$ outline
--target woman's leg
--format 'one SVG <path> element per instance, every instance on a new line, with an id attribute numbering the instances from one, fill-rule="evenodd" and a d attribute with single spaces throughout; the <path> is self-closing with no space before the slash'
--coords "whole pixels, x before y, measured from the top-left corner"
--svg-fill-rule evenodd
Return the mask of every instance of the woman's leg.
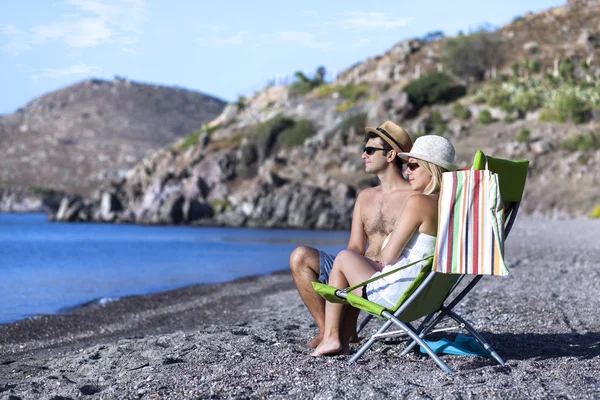
<path id="1" fill-rule="evenodd" d="M 369 259 L 350 250 L 344 250 L 337 255 L 329 279 L 329 285 L 342 289 L 354 284 L 359 283 L 368 279 L 376 272 Z M 342 304 L 327 302 L 325 312 L 325 325 L 324 338 L 312 354 L 313 356 L 317 356 L 329 354 L 348 353 L 348 340 L 351 334 L 344 334 L 344 337 L 340 336 L 342 320 L 344 312 L 344 305 Z M 360 289 L 357 289 L 358 295 L 360 295 Z M 357 318 L 357 314 L 352 317 Z"/>

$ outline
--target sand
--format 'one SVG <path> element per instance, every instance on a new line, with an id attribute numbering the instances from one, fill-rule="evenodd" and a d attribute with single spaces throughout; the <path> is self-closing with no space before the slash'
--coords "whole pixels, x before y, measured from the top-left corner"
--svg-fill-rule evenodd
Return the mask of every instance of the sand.
<path id="1" fill-rule="evenodd" d="M 435 398 L 460 399 L 483 398 L 558 398 L 593 399 L 600 397 L 600 221 L 579 220 L 551 221 L 521 218 L 506 244 L 506 258 L 512 273 L 509 277 L 486 277 L 457 310 L 482 333 L 506 361 L 504 367 L 487 358 L 444 355 L 443 359 L 456 373 L 450 375 L 442 372 L 432 360 L 416 351 L 400 358 L 404 339 L 394 339 L 377 344 L 356 363 L 350 364 L 346 356 L 315 358 L 302 345 L 315 334 L 316 328 L 295 290 L 290 274 L 286 271 L 263 277 L 248 278 L 220 285 L 198 286 L 147 296 L 132 297 L 104 305 L 79 309 L 67 315 L 43 316 L 0 326 L 0 399 L 93 399 L 318 398 Z M 369 333 L 380 324 L 376 321 L 368 326 Z"/>

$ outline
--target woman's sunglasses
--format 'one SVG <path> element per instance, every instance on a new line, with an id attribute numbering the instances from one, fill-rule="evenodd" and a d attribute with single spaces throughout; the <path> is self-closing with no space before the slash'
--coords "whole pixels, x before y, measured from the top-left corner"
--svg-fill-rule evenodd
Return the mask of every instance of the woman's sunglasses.
<path id="1" fill-rule="evenodd" d="M 420 167 L 421 166 L 417 163 L 408 163 L 406 164 L 407 168 L 411 171 L 414 171 L 416 169 Z"/>
<path id="2" fill-rule="evenodd" d="M 382 148 L 378 148 L 367 146 L 368 147 L 364 147 L 363 152 L 367 154 L 368 155 L 372 155 L 376 152 L 375 151 L 381 150 L 382 151 L 389 151 L 389 149 Z"/>

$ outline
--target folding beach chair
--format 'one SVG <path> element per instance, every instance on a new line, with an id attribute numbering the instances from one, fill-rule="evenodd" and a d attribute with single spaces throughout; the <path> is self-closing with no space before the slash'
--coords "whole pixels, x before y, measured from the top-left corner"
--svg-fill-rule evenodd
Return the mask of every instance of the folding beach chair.
<path id="1" fill-rule="evenodd" d="M 434 332 L 434 328 L 442 321 L 450 319 L 459 324 L 459 328 L 464 328 L 477 340 L 489 355 L 502 365 L 504 361 L 476 329 L 457 313 L 454 309 L 481 279 L 484 275 L 445 274 L 432 271 L 433 256 L 429 256 L 426 264 L 399 300 L 394 308 L 390 309 L 369 301 L 352 293 L 353 290 L 385 275 L 381 275 L 349 288 L 342 290 L 315 282 L 313 286 L 318 293 L 328 301 L 347 304 L 353 306 L 385 321 L 381 327 L 353 356 L 350 361 L 355 361 L 360 357 L 376 342 L 399 333 L 406 334 L 412 339 L 400 355 L 405 355 L 418 344 L 438 365 L 442 370 L 448 373 L 453 372 L 438 356 L 423 339 L 428 334 Z M 528 160 L 512 161 L 489 157 L 478 151 L 474 157 L 473 169 L 485 169 L 487 163 L 488 169 L 498 174 L 500 191 L 505 208 L 504 237 L 508 235 L 516 218 L 524 189 L 528 166 Z M 397 326 L 400 331 L 386 332 L 391 325 Z M 422 319 L 420 325 L 416 329 L 412 323 Z M 458 285 L 466 278 L 465 285 Z M 362 323 L 360 329 L 366 324 Z"/>

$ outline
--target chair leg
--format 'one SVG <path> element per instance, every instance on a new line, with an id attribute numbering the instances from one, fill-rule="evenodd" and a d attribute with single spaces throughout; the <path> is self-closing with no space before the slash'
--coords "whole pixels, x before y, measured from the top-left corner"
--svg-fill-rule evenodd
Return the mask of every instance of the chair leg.
<path id="1" fill-rule="evenodd" d="M 371 347 L 371 345 L 377 341 L 376 336 L 378 334 L 380 334 L 386 331 L 392 323 L 392 322 L 393 321 L 389 320 L 384 323 L 376 333 L 375 335 L 371 336 L 371 338 L 354 354 L 350 360 L 350 362 L 354 362 L 355 361 L 363 355 L 367 349 Z"/>
<path id="2" fill-rule="evenodd" d="M 361 322 L 357 328 L 356 332 L 357 334 L 358 335 L 364 328 L 373 318 L 374 317 L 370 314 L 368 314 Z"/>
<path id="3" fill-rule="evenodd" d="M 392 315 L 386 312 L 382 313 L 382 315 L 389 319 L 396 325 L 402 329 L 417 343 L 424 348 L 427 353 L 438 365 L 443 371 L 450 374 L 455 372 L 447 366 L 439 357 L 423 340 L 423 339 L 405 324 L 400 321 Z"/>
<path id="4" fill-rule="evenodd" d="M 476 331 L 474 327 L 473 327 L 463 318 L 452 310 L 449 314 L 449 316 L 459 323 L 464 324 L 465 328 L 469 331 L 490 355 L 501 365 L 505 364 L 504 360 L 499 356 L 489 343 L 485 340 L 483 336 Z"/>
<path id="5" fill-rule="evenodd" d="M 446 312 L 442 311 L 437 316 L 434 320 L 429 323 L 428 322 L 436 313 L 432 313 L 428 315 L 419 328 L 418 332 L 420 338 L 424 338 L 430 330 L 434 328 L 447 314 Z M 406 355 L 416 346 L 417 342 L 413 340 L 403 351 L 400 355 Z"/>

